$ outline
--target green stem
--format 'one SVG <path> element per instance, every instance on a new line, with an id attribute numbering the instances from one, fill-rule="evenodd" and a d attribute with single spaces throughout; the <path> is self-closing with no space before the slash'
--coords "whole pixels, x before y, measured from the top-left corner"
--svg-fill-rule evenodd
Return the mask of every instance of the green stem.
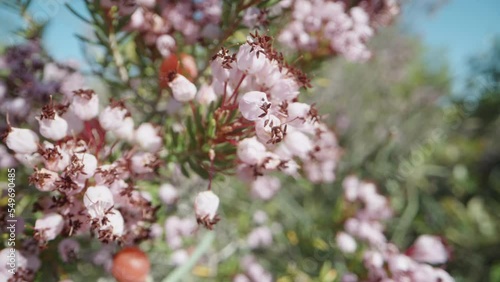
<path id="1" fill-rule="evenodd" d="M 391 240 L 398 245 L 400 245 L 405 237 L 408 230 L 418 212 L 419 206 L 419 196 L 418 189 L 413 186 L 408 186 L 407 191 L 407 206 L 402 215 L 396 227 Z"/>
<path id="2" fill-rule="evenodd" d="M 195 250 L 187 262 L 181 266 L 177 268 L 169 275 L 162 281 L 164 282 L 172 282 L 181 281 L 196 264 L 203 254 L 207 252 L 213 241 L 215 237 L 215 232 L 207 232 L 202 239 L 200 243 Z"/>

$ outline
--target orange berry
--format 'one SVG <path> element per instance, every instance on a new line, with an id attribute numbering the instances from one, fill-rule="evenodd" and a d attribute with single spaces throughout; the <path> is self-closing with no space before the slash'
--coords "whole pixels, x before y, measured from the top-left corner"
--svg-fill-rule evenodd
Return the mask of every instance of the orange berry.
<path id="1" fill-rule="evenodd" d="M 114 260 L 113 258 L 112 274 L 118 282 L 145 282 L 150 270 L 150 262 L 146 254 L 137 247 L 125 247 L 115 255 Z"/>

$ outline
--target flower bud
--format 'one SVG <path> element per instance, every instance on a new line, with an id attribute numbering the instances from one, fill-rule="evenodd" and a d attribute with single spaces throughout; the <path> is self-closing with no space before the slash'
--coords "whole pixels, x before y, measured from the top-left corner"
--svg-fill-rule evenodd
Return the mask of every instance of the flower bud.
<path id="1" fill-rule="evenodd" d="M 146 254 L 136 247 L 126 247 L 117 253 L 113 259 L 112 273 L 115 278 L 118 282 L 145 282 L 149 273 L 150 269 L 150 262 Z"/>
<path id="2" fill-rule="evenodd" d="M 267 111 L 270 107 L 271 104 L 268 101 L 266 93 L 258 91 L 251 91 L 244 94 L 241 98 L 239 102 L 239 109 L 244 118 L 248 120 L 254 121 L 267 115 Z"/>
<path id="3" fill-rule="evenodd" d="M 9 132 L 5 140 L 7 147 L 17 153 L 22 154 L 30 154 L 36 152 L 38 149 L 38 145 L 39 139 L 36 133 L 31 130 L 27 129 L 17 128 L 11 127 Z"/>
<path id="4" fill-rule="evenodd" d="M 187 78 L 180 74 L 175 74 L 175 77 L 172 78 L 168 84 L 172 91 L 173 96 L 177 101 L 182 102 L 187 102 L 192 100 L 195 98 L 197 90 L 195 85 L 187 79 Z"/>

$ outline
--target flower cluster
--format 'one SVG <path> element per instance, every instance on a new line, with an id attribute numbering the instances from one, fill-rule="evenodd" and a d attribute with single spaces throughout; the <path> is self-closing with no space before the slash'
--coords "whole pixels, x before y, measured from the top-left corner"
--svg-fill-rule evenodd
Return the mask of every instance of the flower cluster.
<path id="1" fill-rule="evenodd" d="M 198 1 L 163 1 L 149 0 L 119 1 L 107 0 L 101 2 L 102 7 L 109 9 L 116 4 L 121 15 L 130 15 L 129 30 L 139 32 L 147 45 L 155 45 L 160 54 L 164 57 L 167 57 L 176 50 L 176 41 L 174 38 L 174 32 L 179 32 L 186 43 L 190 44 L 196 42 L 201 39 L 216 39 L 220 34 L 220 29 L 219 24 L 222 11 L 222 4 L 220 0 Z"/>
<path id="2" fill-rule="evenodd" d="M 365 61 L 372 55 L 366 46 L 366 42 L 373 36 L 375 27 L 382 23 L 386 23 L 400 11 L 395 0 L 373 1 L 362 1 L 358 6 L 348 7 L 345 1 L 317 0 L 318 1 L 298 0 L 294 0 L 292 8 L 292 20 L 281 32 L 278 39 L 283 45 L 299 50 L 303 50 L 323 55 L 328 54 L 340 54 L 350 61 Z"/>
<path id="3" fill-rule="evenodd" d="M 86 236 L 90 234 L 105 243 L 134 244 L 150 237 L 150 228 L 156 219 L 156 207 L 152 205 L 151 196 L 146 192 L 139 189 L 135 184 L 137 180 L 146 179 L 154 174 L 162 147 L 162 139 L 158 134 L 158 129 L 146 122 L 136 128 L 128 110 L 122 101 L 113 101 L 99 113 L 99 98 L 93 91 L 81 89 L 73 92 L 68 102 L 59 104 L 52 101 L 44 106 L 37 118 L 39 125 L 39 135 L 30 129 L 19 128 L 9 125 L 3 137 L 7 147 L 14 152 L 17 159 L 34 170 L 29 180 L 34 187 L 43 193 L 35 205 L 34 210 L 42 212 L 42 216 L 34 222 L 33 237 L 38 245 L 42 248 L 57 237 Z M 79 246 L 75 241 L 62 240 L 59 247 L 61 258 L 65 261 L 72 259 L 78 252 Z M 115 147 L 121 147 L 121 154 L 116 154 Z M 35 247 L 34 255 L 38 252 Z"/>
<path id="4" fill-rule="evenodd" d="M 334 170 L 341 153 L 335 135 L 320 121 L 320 117 L 313 105 L 306 104 L 298 101 L 301 87 L 309 87 L 309 81 L 303 73 L 284 62 L 282 55 L 273 49 L 270 37 L 253 34 L 235 55 L 223 48 L 212 60 L 211 67 L 213 78 L 211 87 L 217 97 L 222 97 L 221 106 L 216 111 L 216 116 L 225 116 L 237 110 L 241 115 L 230 123 L 220 125 L 216 141 L 237 144 L 238 174 L 242 179 L 252 183 L 252 194 L 259 198 L 270 199 L 280 187 L 278 179 L 265 174 L 274 171 L 279 171 L 287 175 L 297 176 L 300 171 L 304 172 L 310 180 L 316 183 L 333 181 L 335 177 Z"/>
<path id="5" fill-rule="evenodd" d="M 449 257 L 449 251 L 443 240 L 439 236 L 425 235 L 418 237 L 414 244 L 404 252 L 400 251 L 397 246 L 387 240 L 383 232 L 384 228 L 382 221 L 391 217 L 392 213 L 388 200 L 382 195 L 378 193 L 373 183 L 361 181 L 356 176 L 349 176 L 343 181 L 344 199 L 350 203 L 358 203 L 363 206 L 354 216 L 346 220 L 344 225 L 345 231 L 337 232 L 336 239 L 337 245 L 343 253 L 348 254 L 356 252 L 358 248 L 358 241 L 366 243 L 367 247 L 363 249 L 363 263 L 367 271 L 366 277 L 359 279 L 355 273 L 346 273 L 341 280 L 346 282 L 369 281 L 409 281 L 414 282 L 435 281 L 450 282 L 455 280 L 444 270 L 435 266 L 445 264 Z"/>
<path id="6" fill-rule="evenodd" d="M 39 39 L 34 38 L 22 44 L 8 47 L 4 55 L 0 57 L 0 69 L 2 69 L 0 76 L 5 79 L 0 80 L 0 115 L 3 116 L 9 115 L 11 122 L 26 122 L 30 124 L 36 123 L 35 118 L 32 114 L 32 107 L 38 107 L 41 102 L 48 100 L 50 95 L 57 93 L 69 94 L 71 87 L 78 87 L 83 81 L 82 75 L 75 70 L 77 66 L 73 63 L 61 64 L 52 62 L 42 50 Z M 0 144 L 0 167 L 11 167 L 16 165 L 16 161 L 7 152 L 4 146 Z M 0 131 L 4 131 L 7 126 L 2 119 L 0 123 Z"/>

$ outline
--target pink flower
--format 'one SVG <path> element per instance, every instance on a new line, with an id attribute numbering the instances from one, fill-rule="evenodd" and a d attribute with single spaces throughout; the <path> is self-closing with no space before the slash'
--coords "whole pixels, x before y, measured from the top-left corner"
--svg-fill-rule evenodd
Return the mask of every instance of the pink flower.
<path id="1" fill-rule="evenodd" d="M 261 162 L 265 158 L 266 154 L 266 150 L 265 146 L 254 137 L 250 137 L 252 138 L 247 138 L 242 140 L 238 143 L 237 150 L 237 155 L 240 160 L 244 163 L 252 165 L 255 165 Z"/>
<path id="2" fill-rule="evenodd" d="M 157 158 L 153 154 L 146 152 L 140 152 L 135 154 L 134 154 L 131 159 L 131 169 L 134 173 L 141 174 L 149 173 L 153 172 L 153 164 L 156 162 Z"/>
<path id="3" fill-rule="evenodd" d="M 247 237 L 247 242 L 248 246 L 252 249 L 267 247 L 271 245 L 273 241 L 272 237 L 272 233 L 270 229 L 269 228 L 265 226 L 255 228 Z"/>
<path id="4" fill-rule="evenodd" d="M 427 235 L 420 235 L 416 240 L 412 246 L 408 249 L 407 253 L 410 257 L 419 262 L 427 263 L 432 264 L 441 264 L 445 263 L 448 259 L 449 255 L 447 250 L 441 238 L 437 236 Z"/>
<path id="5" fill-rule="evenodd" d="M 132 118 L 133 117 L 125 117 L 123 121 L 118 128 L 116 128 L 113 132 L 116 136 L 116 137 L 126 141 L 128 142 L 132 142 L 134 138 L 134 122 Z"/>
<path id="6" fill-rule="evenodd" d="M 41 170 L 35 171 L 35 172 L 31 178 L 30 176 L 30 182 L 33 182 L 35 186 L 38 190 L 46 192 L 50 191 L 54 191 L 56 188 L 55 182 L 59 179 L 59 175 L 55 172 L 48 170 L 44 168 L 39 169 Z"/>
<path id="7" fill-rule="evenodd" d="M 285 136 L 284 142 L 287 148 L 292 154 L 301 158 L 302 159 L 307 159 L 307 155 L 313 148 L 313 144 L 311 140 L 308 136 L 301 132 L 297 130 L 289 130 L 286 137 Z"/>
<path id="8" fill-rule="evenodd" d="M 75 240 L 68 238 L 66 238 L 61 241 L 58 246 L 58 251 L 61 258 L 63 262 L 68 262 L 72 261 L 76 259 L 80 249 L 80 244 Z"/>
<path id="9" fill-rule="evenodd" d="M 125 224 L 124 219 L 121 213 L 116 209 L 111 209 L 106 215 L 107 220 L 105 224 L 101 226 L 100 230 L 111 230 L 111 234 L 118 236 L 122 236 L 125 228 Z"/>
<path id="10" fill-rule="evenodd" d="M 268 110 L 271 105 L 268 100 L 266 93 L 258 91 L 251 91 L 244 94 L 241 98 L 239 102 L 239 109 L 244 118 L 248 120 L 254 121 L 264 117 L 268 114 Z"/>
<path id="11" fill-rule="evenodd" d="M 336 236 L 336 241 L 337 245 L 342 252 L 347 253 L 351 253 L 355 252 L 357 247 L 357 243 L 356 242 L 352 236 L 344 232 L 338 232 Z"/>
<path id="12" fill-rule="evenodd" d="M 272 97 L 276 97 L 282 101 L 290 101 L 294 99 L 300 94 L 299 90 L 299 86 L 293 77 L 283 76 L 283 77 L 277 80 L 273 85 L 270 90 L 270 93 Z"/>
<path id="13" fill-rule="evenodd" d="M 278 177 L 270 176 L 264 175 L 266 176 L 261 176 L 256 179 L 251 185 L 251 195 L 256 198 L 264 200 L 269 200 L 278 192 L 281 187 L 281 183 Z"/>
<path id="14" fill-rule="evenodd" d="M 62 232 L 64 225 L 64 219 L 60 214 L 56 213 L 45 214 L 42 218 L 36 220 L 35 225 L 35 230 L 39 235 L 41 240 L 45 241 L 49 241 L 54 239 Z"/>
<path id="15" fill-rule="evenodd" d="M 167 183 L 160 185 L 159 192 L 159 196 L 160 198 L 165 204 L 170 205 L 174 204 L 177 200 L 179 196 L 177 191 L 174 186 L 168 183 Z"/>
<path id="16" fill-rule="evenodd" d="M 189 258 L 189 254 L 186 250 L 182 249 L 178 249 L 180 250 L 176 250 L 171 254 L 170 259 L 170 261 L 173 265 L 178 266 L 182 265 L 187 262 Z"/>
<path id="17" fill-rule="evenodd" d="M 200 104 L 205 105 L 209 105 L 209 104 L 217 99 L 217 95 L 216 95 L 212 86 L 206 84 L 202 84 L 197 94 L 196 99 Z"/>
<path id="18" fill-rule="evenodd" d="M 256 135 L 261 142 L 265 144 L 269 141 L 272 140 L 273 134 L 272 135 L 273 129 L 274 127 L 279 128 L 281 124 L 281 122 L 279 118 L 274 115 L 270 115 L 266 118 L 263 118 L 256 121 L 255 124 L 255 131 Z"/>
<path id="19" fill-rule="evenodd" d="M 125 117 L 128 112 L 125 108 L 118 106 L 114 107 L 110 106 L 108 106 L 100 113 L 99 118 L 99 122 L 102 128 L 107 131 L 115 130 L 121 127 L 124 121 Z"/>
<path id="20" fill-rule="evenodd" d="M 81 132 L 84 128 L 84 124 L 82 120 L 77 116 L 76 116 L 71 108 L 69 108 L 62 116 L 63 119 L 65 119 L 68 125 L 67 134 L 65 135 L 71 136 L 76 135 Z"/>
<path id="21" fill-rule="evenodd" d="M 237 54 L 236 55 L 236 60 L 238 69 L 247 74 L 254 74 L 260 71 L 264 66 L 266 62 L 266 56 L 263 50 L 259 47 L 252 46 L 246 42 L 245 44 L 241 45 Z"/>
<path id="22" fill-rule="evenodd" d="M 174 38 L 171 36 L 167 34 L 163 34 L 156 39 L 156 46 L 162 57 L 168 57 L 171 55 L 172 51 L 175 47 L 176 43 Z"/>
<path id="23" fill-rule="evenodd" d="M 30 154 L 36 152 L 38 149 L 38 145 L 39 139 L 35 132 L 31 130 L 11 127 L 9 132 L 5 140 L 7 147 L 17 153 L 24 154 Z"/>

